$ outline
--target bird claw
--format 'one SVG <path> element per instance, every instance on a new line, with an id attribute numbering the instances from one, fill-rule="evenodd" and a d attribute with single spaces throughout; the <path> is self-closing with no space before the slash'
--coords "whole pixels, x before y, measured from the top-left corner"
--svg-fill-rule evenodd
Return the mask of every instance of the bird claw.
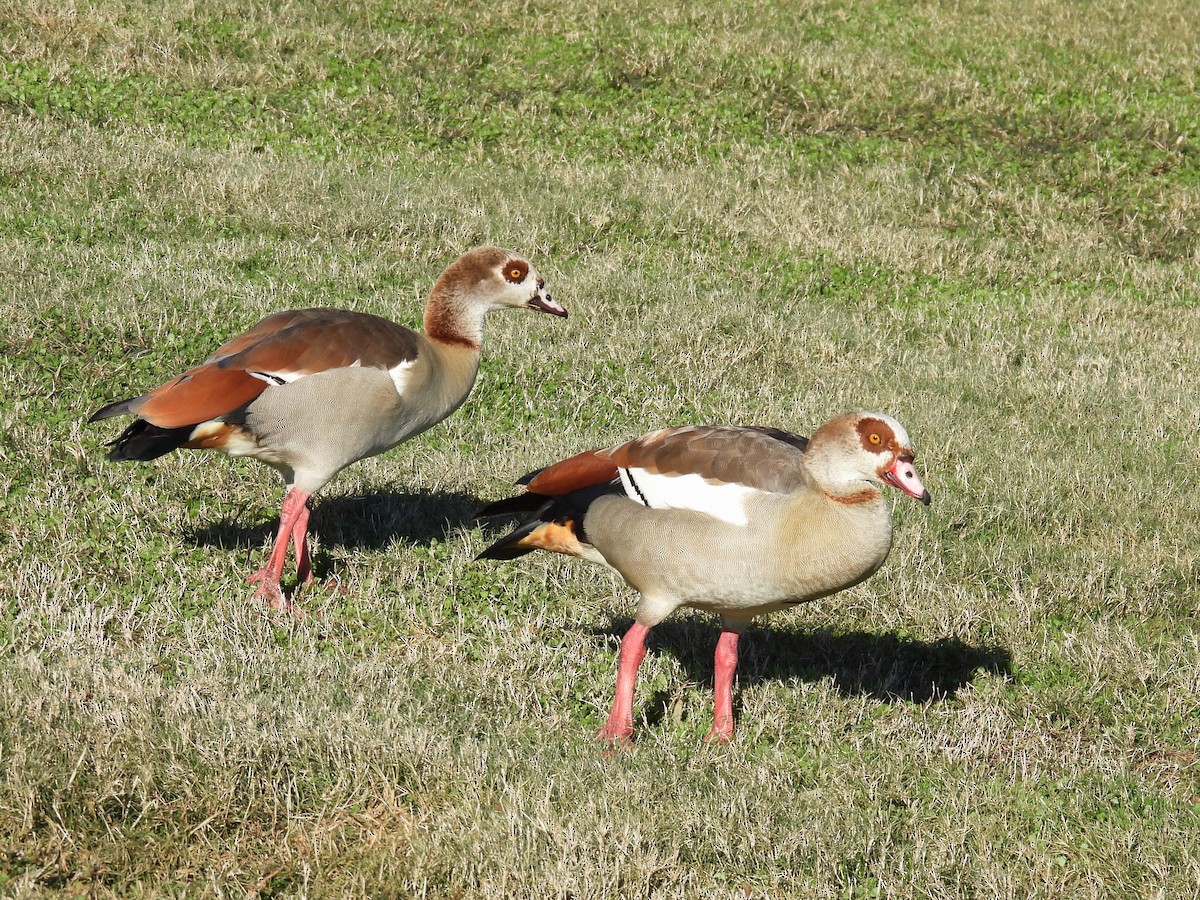
<path id="1" fill-rule="evenodd" d="M 285 596 L 278 579 L 266 570 L 260 570 L 247 578 L 247 583 L 258 585 L 251 597 L 252 602 L 265 603 L 270 609 L 289 614 L 298 618 L 306 617 L 307 613 Z"/>
<path id="2" fill-rule="evenodd" d="M 279 584 L 278 580 L 268 568 L 263 568 L 249 575 L 245 580 L 247 584 L 253 584 L 265 581 L 269 583 L 274 583 L 277 589 Z"/>
<path id="3" fill-rule="evenodd" d="M 711 744 L 726 745 L 732 742 L 734 734 L 732 727 L 727 730 L 720 728 L 714 725 L 708 734 L 704 737 L 703 741 L 707 744 Z"/>
<path id="4" fill-rule="evenodd" d="M 703 740 L 707 743 L 727 744 L 732 741 L 735 733 L 733 715 L 718 713 L 714 718 L 712 727 Z"/>
<path id="5" fill-rule="evenodd" d="M 596 739 L 606 746 L 606 753 L 613 753 L 618 751 L 632 749 L 633 745 L 632 738 L 633 728 L 628 725 L 606 723 L 596 734 Z"/>

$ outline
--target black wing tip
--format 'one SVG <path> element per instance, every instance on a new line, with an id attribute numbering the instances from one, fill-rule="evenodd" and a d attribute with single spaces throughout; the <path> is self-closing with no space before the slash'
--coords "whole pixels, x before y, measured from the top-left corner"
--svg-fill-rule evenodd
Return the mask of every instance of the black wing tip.
<path id="1" fill-rule="evenodd" d="M 94 423 L 101 420 L 117 416 L 131 413 L 130 404 L 137 398 L 124 399 L 126 400 L 115 401 L 104 406 L 90 415 L 88 419 L 88 423 Z"/>
<path id="2" fill-rule="evenodd" d="M 555 503 L 555 499 L 532 493 L 526 493 L 497 501 L 480 508 L 473 517 L 477 521 L 504 517 L 519 516 L 523 517 L 516 528 L 477 555 L 475 559 L 510 560 L 532 553 L 535 548 L 514 546 L 521 540 L 546 522 L 546 515 Z"/>
<path id="3" fill-rule="evenodd" d="M 517 485 L 527 485 L 536 477 L 548 467 L 541 467 L 530 472 L 520 478 L 516 482 Z"/>
<path id="4" fill-rule="evenodd" d="M 475 557 L 476 559 L 507 560 L 515 559 L 532 552 L 536 548 L 515 546 L 518 542 L 542 525 L 544 521 L 537 513 L 520 524 L 512 531 L 488 547 Z"/>
<path id="5" fill-rule="evenodd" d="M 504 561 L 516 559 L 533 552 L 532 548 L 521 548 L 506 546 L 513 537 L 510 535 L 493 544 L 475 556 L 475 561 L 488 560 Z"/>

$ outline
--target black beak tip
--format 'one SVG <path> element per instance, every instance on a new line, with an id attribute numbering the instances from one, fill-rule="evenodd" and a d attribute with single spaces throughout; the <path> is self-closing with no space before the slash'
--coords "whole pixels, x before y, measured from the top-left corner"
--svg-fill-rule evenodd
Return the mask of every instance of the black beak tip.
<path id="1" fill-rule="evenodd" d="M 531 298 L 527 305 L 531 309 L 564 318 L 568 318 L 568 313 L 566 309 L 554 301 L 553 298 L 547 295 L 544 302 L 538 295 Z"/>

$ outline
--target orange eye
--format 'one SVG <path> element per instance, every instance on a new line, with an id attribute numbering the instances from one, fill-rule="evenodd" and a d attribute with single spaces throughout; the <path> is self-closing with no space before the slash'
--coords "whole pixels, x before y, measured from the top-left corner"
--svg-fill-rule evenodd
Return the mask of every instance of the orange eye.
<path id="1" fill-rule="evenodd" d="M 524 274 L 520 268 L 515 267 L 510 269 L 508 275 L 510 280 L 516 282 L 521 280 Z"/>
<path id="2" fill-rule="evenodd" d="M 876 445 L 880 444 L 881 438 L 879 434 L 874 432 L 869 435 L 868 439 L 871 444 Z"/>

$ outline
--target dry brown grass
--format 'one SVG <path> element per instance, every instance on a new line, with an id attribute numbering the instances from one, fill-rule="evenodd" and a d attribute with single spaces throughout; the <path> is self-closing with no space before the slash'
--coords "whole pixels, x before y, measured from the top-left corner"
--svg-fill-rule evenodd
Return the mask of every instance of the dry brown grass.
<path id="1" fill-rule="evenodd" d="M 13 896 L 780 897 L 1188 897 L 1200 890 L 1198 559 L 1198 283 L 1195 15 L 1171 4 L 916 6 L 845 4 L 786 7 L 705 2 L 670 11 L 624 2 L 611 16 L 581 5 L 286 7 L 5 4 L 0 116 L 0 290 L 8 298 L 0 328 L 0 890 Z M 483 566 L 469 512 L 530 468 L 581 449 L 683 421 L 774 423 L 802 431 L 851 406 L 893 411 L 913 434 L 934 505 L 896 504 L 897 542 L 884 572 L 846 595 L 765 620 L 747 639 L 737 690 L 740 735 L 726 750 L 700 745 L 710 707 L 713 622 L 684 615 L 656 629 L 640 686 L 636 750 L 606 757 L 591 742 L 611 695 L 616 639 L 631 613 L 631 593 L 607 574 L 552 559 Z M 448 258 L 487 240 L 529 252 L 573 314 L 566 323 L 495 316 L 477 393 L 456 417 L 419 440 L 344 473 L 315 509 L 318 570 L 351 585 L 351 595 L 307 593 L 305 622 L 282 621 L 248 605 L 241 578 L 269 540 L 279 496 L 272 474 L 252 464 L 184 455 L 136 468 L 103 462 L 104 430 L 82 424 L 100 403 L 156 382 L 271 310 L 314 304 L 353 306 L 416 324 L 424 291 Z"/>

